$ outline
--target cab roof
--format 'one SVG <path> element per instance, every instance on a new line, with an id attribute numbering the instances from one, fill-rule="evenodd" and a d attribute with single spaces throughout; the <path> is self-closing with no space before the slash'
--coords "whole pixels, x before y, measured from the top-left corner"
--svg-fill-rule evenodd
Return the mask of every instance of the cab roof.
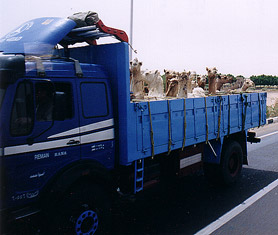
<path id="1" fill-rule="evenodd" d="M 119 40 L 128 42 L 128 38 L 125 32 L 121 30 L 110 28 L 104 25 L 102 21 L 98 20 L 96 24 L 83 27 L 79 27 L 75 21 L 69 18 L 47 17 L 31 20 L 21 25 L 0 39 L 0 52 L 7 54 L 25 54 L 38 55 L 51 54 L 52 51 L 55 45 L 59 44 L 65 47 L 80 42 L 94 43 L 95 40 L 101 37 L 114 36 Z"/>

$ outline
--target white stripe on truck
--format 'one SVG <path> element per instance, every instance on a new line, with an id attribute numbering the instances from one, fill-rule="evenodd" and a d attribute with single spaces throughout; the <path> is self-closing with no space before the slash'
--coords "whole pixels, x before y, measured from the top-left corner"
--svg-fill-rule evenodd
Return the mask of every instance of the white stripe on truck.
<path id="1" fill-rule="evenodd" d="M 48 139 L 60 137 L 64 137 L 66 136 L 73 135 L 77 134 L 91 131 L 100 129 L 109 127 L 114 125 L 114 119 L 107 119 L 109 120 L 102 121 L 95 123 L 79 127 L 63 132 L 59 133 L 56 134 L 48 137 Z"/>
<path id="2" fill-rule="evenodd" d="M 202 158 L 201 153 L 194 155 L 180 160 L 180 169 L 184 168 L 191 165 L 201 162 Z"/>
<path id="3" fill-rule="evenodd" d="M 69 147 L 68 143 L 72 140 L 79 140 L 79 135 L 78 137 L 68 138 L 63 139 L 59 140 L 49 141 L 45 142 L 35 143 L 32 145 L 28 145 L 28 144 L 13 146 L 5 147 L 4 150 L 4 155 L 6 156 L 10 155 L 26 153 L 27 152 L 42 151 L 57 148 Z M 114 139 L 114 128 L 113 128 L 106 130 L 80 136 L 81 142 L 81 144 L 85 144 Z"/>

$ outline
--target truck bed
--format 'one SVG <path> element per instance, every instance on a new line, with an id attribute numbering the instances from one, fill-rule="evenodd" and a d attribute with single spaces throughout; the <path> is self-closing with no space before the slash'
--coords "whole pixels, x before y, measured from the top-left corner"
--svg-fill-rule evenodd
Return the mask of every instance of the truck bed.
<path id="1" fill-rule="evenodd" d="M 245 93 L 241 94 L 220 96 L 211 96 L 203 98 L 197 98 L 175 99 L 160 101 L 142 102 L 138 103 L 130 103 L 127 118 L 127 145 L 128 153 L 125 158 L 121 158 L 121 164 L 127 164 L 138 159 L 148 157 L 152 155 L 152 148 L 155 154 L 162 153 L 181 148 L 183 145 L 188 146 L 223 137 L 234 133 L 263 125 L 266 123 L 266 93 Z M 153 132 L 153 137 L 151 137 L 151 132 Z"/>
<path id="2" fill-rule="evenodd" d="M 262 125 L 266 124 L 266 93 L 247 93 L 230 95 L 214 96 L 210 96 L 203 98 L 169 99 L 154 101 L 150 101 L 134 102 L 130 101 L 129 67 L 128 48 L 128 43 L 117 43 L 97 46 L 85 47 L 81 49 L 71 51 L 71 56 L 83 62 L 103 65 L 111 78 L 112 89 L 114 104 L 114 109 L 116 128 L 116 139 L 118 162 L 122 165 L 129 165 L 139 159 L 181 148 L 183 145 L 188 146 L 212 140 L 218 139 L 223 140 L 223 137 L 228 135 Z"/>

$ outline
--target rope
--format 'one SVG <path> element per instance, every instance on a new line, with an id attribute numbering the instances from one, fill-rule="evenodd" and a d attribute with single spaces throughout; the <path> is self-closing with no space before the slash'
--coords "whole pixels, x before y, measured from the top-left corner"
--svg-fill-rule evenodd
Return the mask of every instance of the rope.
<path id="1" fill-rule="evenodd" d="M 169 135 L 168 148 L 168 156 L 171 152 L 171 147 L 172 143 L 171 136 L 171 117 L 170 104 L 169 100 L 167 100 L 168 106 L 168 118 L 169 116 L 168 121 L 168 127 L 169 133 L 168 131 Z"/>
<path id="2" fill-rule="evenodd" d="M 221 111 L 222 97 L 220 97 L 219 111 L 218 120 L 218 131 L 216 140 L 218 140 L 220 136 L 221 121 Z"/>
<path id="3" fill-rule="evenodd" d="M 243 100 L 244 102 L 243 94 L 241 94 L 242 108 L 242 131 L 244 128 L 243 127 L 244 123 L 243 125 L 244 121 L 243 122 L 244 119 L 244 115 L 243 108 L 244 110 L 243 106 L 244 106 Z"/>
<path id="4" fill-rule="evenodd" d="M 186 101 L 184 98 L 184 126 L 183 124 L 184 129 L 184 133 L 182 147 L 182 152 L 184 150 L 186 137 Z"/>
<path id="5" fill-rule="evenodd" d="M 246 102 L 245 103 L 243 102 L 245 99 L 243 97 L 243 95 L 242 95 L 242 130 L 246 129 L 245 128 L 246 113 L 247 111 L 247 94 L 246 96 L 245 94 Z M 243 105 L 245 106 L 244 109 L 244 113 L 243 110 Z"/>
<path id="6" fill-rule="evenodd" d="M 150 103 L 148 100 L 148 109 L 150 121 L 150 129 L 151 145 L 151 149 L 152 157 L 154 157 L 154 137 L 153 137 L 154 135 L 152 122 L 151 111 L 150 107 Z"/>
<path id="7" fill-rule="evenodd" d="M 137 54 L 137 50 L 134 49 L 130 43 L 128 43 L 129 46 L 135 54 Z"/>
<path id="8" fill-rule="evenodd" d="M 260 93 L 258 93 L 258 97 L 259 109 L 259 123 L 258 127 L 262 126 L 261 125 L 261 104 L 260 97 Z"/>
<path id="9" fill-rule="evenodd" d="M 206 125 L 206 145 L 208 142 L 208 119 L 207 110 L 207 106 L 206 97 L 204 97 L 205 101 L 205 111 Z"/>
<path id="10" fill-rule="evenodd" d="M 230 134 L 230 124 L 231 118 L 230 120 L 231 112 L 230 114 L 231 109 L 230 104 L 230 95 L 228 95 L 228 137 Z"/>

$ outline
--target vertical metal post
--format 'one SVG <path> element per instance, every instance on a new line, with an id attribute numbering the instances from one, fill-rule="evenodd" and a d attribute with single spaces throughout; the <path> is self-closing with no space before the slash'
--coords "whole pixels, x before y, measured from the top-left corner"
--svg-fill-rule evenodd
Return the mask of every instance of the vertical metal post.
<path id="1" fill-rule="evenodd" d="M 133 46 L 133 0 L 131 0 L 131 4 L 130 15 L 130 43 L 131 47 L 130 46 L 129 49 L 129 60 L 132 61 L 132 49 L 130 48 Z"/>

